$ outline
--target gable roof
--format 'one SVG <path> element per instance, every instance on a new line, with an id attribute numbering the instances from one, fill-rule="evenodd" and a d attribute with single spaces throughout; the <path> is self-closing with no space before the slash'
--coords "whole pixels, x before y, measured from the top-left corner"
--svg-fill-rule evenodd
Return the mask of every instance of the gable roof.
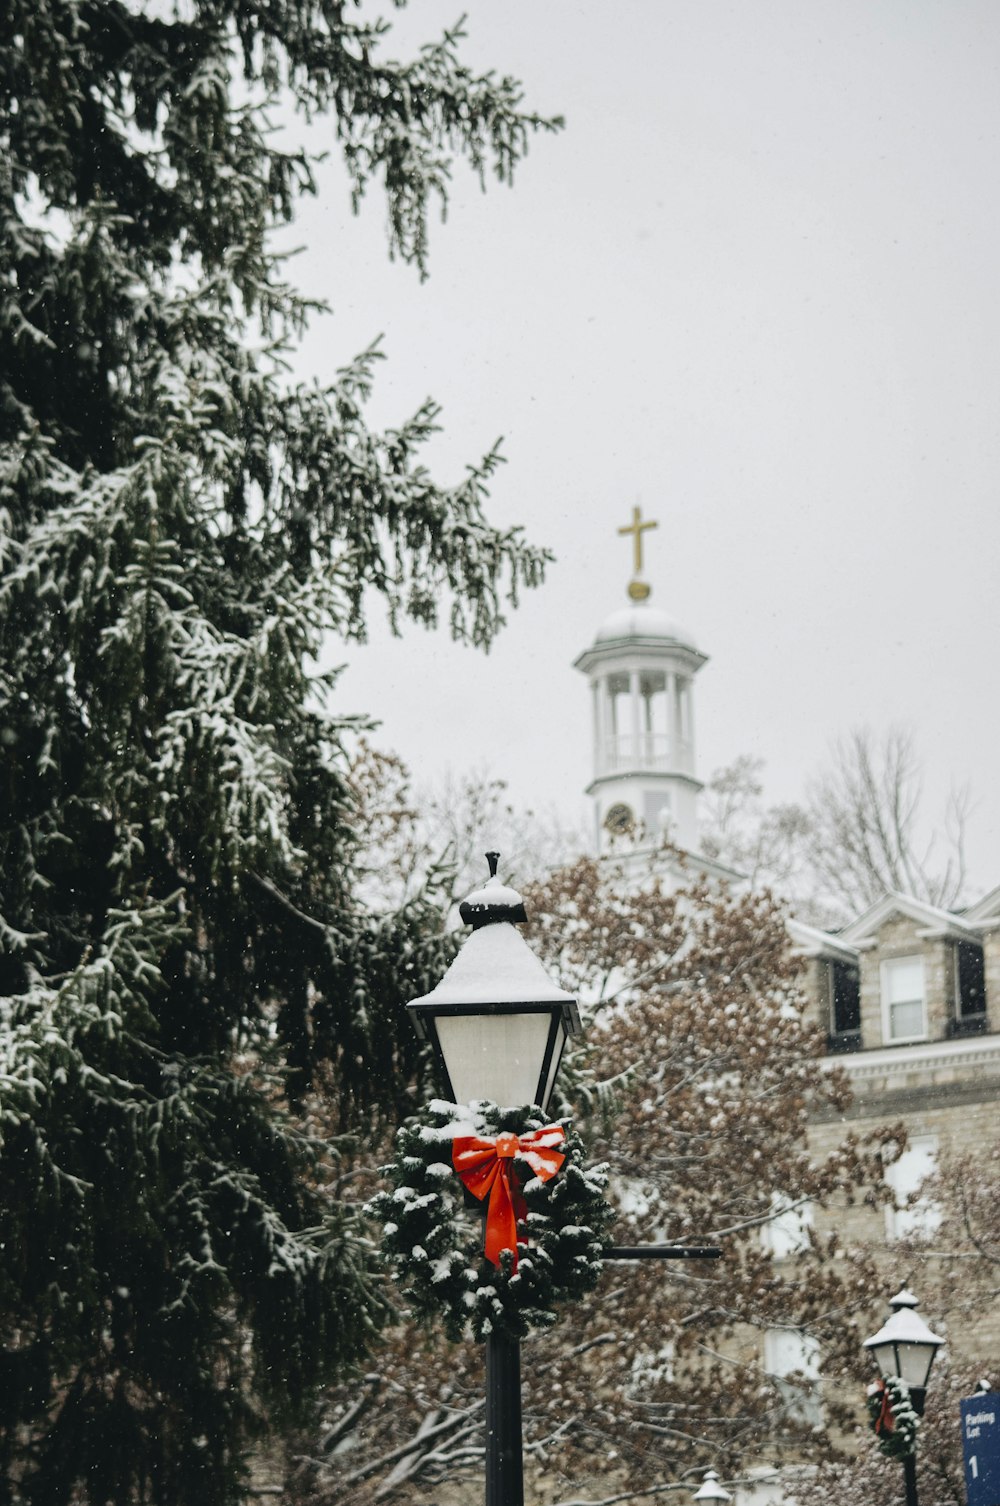
<path id="1" fill-rule="evenodd" d="M 964 910 L 962 918 L 966 923 L 978 926 L 992 923 L 1000 924 L 1000 885 L 986 894 L 980 901 Z"/>
<path id="2" fill-rule="evenodd" d="M 977 934 L 967 917 L 936 907 L 914 897 L 890 890 L 884 896 L 838 933 L 839 939 L 855 947 L 863 947 L 874 943 L 877 933 L 889 918 L 900 915 L 912 920 L 922 928 L 918 933 L 924 939 L 950 936 L 959 940 L 977 940 Z"/>
<path id="3" fill-rule="evenodd" d="M 789 917 L 786 923 L 786 928 L 793 945 L 793 949 L 797 954 L 809 957 L 823 957 L 835 960 L 856 963 L 858 959 L 858 952 L 856 948 L 846 943 L 837 935 Z"/>

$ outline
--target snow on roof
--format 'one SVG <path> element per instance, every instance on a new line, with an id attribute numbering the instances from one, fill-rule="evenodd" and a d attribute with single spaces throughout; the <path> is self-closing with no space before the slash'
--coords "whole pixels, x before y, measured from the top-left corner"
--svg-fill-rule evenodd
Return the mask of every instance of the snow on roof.
<path id="1" fill-rule="evenodd" d="M 565 1003 L 574 1002 L 574 996 L 557 987 L 513 924 L 505 921 L 482 926 L 471 933 L 437 986 L 428 994 L 412 1001 L 412 1005 L 472 1003 Z"/>
<path id="2" fill-rule="evenodd" d="M 593 642 L 574 662 L 575 667 L 588 673 L 593 664 L 619 655 L 637 653 L 644 658 L 651 656 L 678 657 L 692 670 L 697 671 L 707 660 L 707 656 L 697 647 L 691 634 L 663 611 L 644 602 L 631 602 L 626 606 L 616 609 L 599 626 Z"/>
<path id="3" fill-rule="evenodd" d="M 786 928 L 796 950 L 808 956 L 831 956 L 848 961 L 857 961 L 857 949 L 834 934 L 789 917 L 786 923 Z"/>
<path id="4" fill-rule="evenodd" d="M 624 639 L 649 638 L 662 639 L 695 648 L 693 636 L 659 608 L 640 602 L 618 608 L 606 618 L 597 631 L 595 642 L 600 643 Z"/>
<path id="5" fill-rule="evenodd" d="M 962 914 L 962 918 L 966 923 L 975 924 L 995 919 L 1000 917 L 1000 885 L 988 893 L 974 905 L 968 907 Z"/>
<path id="6" fill-rule="evenodd" d="M 884 896 L 839 932 L 839 940 L 857 946 L 869 939 L 892 914 L 900 913 L 922 925 L 932 934 L 951 932 L 972 937 L 974 933 L 965 917 L 896 891 L 888 891 Z"/>

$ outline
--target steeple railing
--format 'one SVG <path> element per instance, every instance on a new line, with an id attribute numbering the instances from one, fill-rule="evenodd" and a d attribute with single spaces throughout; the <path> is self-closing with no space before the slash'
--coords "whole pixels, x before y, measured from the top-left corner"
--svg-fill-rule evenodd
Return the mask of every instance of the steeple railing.
<path id="1" fill-rule="evenodd" d="M 670 741 L 667 733 L 641 732 L 637 736 L 630 733 L 612 734 L 604 739 L 600 751 L 598 773 L 604 775 L 627 770 L 640 770 L 667 771 L 672 767 Z"/>

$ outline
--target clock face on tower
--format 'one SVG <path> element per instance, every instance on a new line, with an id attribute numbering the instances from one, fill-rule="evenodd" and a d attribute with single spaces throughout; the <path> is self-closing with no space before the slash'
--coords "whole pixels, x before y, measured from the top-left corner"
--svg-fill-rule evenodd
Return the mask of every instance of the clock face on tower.
<path id="1" fill-rule="evenodd" d="M 631 832 L 635 826 L 635 816 L 630 807 L 624 803 L 616 803 L 609 808 L 604 817 L 604 826 L 611 833 L 615 835 L 622 835 Z"/>

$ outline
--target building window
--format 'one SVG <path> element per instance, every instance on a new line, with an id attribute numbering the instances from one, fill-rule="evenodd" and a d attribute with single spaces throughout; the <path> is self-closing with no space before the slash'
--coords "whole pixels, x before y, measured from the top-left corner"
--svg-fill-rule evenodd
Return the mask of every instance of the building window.
<path id="1" fill-rule="evenodd" d="M 813 1208 L 810 1202 L 794 1202 L 782 1194 L 776 1193 L 772 1195 L 773 1216 L 762 1228 L 762 1244 L 777 1259 L 784 1259 L 808 1250 L 810 1246 L 809 1230 L 813 1223 Z"/>
<path id="2" fill-rule="evenodd" d="M 977 1033 L 986 1030 L 986 1000 L 983 949 L 974 943 L 959 942 L 954 949 L 955 965 L 955 990 L 956 1008 L 953 1034 Z"/>
<path id="3" fill-rule="evenodd" d="M 819 1395 L 819 1342 L 812 1336 L 793 1329 L 769 1329 L 764 1334 L 764 1365 L 767 1373 L 775 1383 L 789 1417 L 812 1426 L 819 1426 L 822 1422 L 822 1410 Z"/>
<path id="4" fill-rule="evenodd" d="M 923 961 L 919 955 L 883 961 L 881 969 L 885 1038 L 894 1042 L 914 1041 L 926 1038 L 926 1024 Z"/>
<path id="5" fill-rule="evenodd" d="M 861 1042 L 860 982 L 858 969 L 850 964 L 838 961 L 828 963 L 827 972 L 829 991 L 829 1046 L 832 1051 L 860 1050 Z"/>
<path id="6" fill-rule="evenodd" d="M 631 1366 L 631 1388 L 638 1397 L 646 1399 L 651 1389 L 655 1385 L 673 1382 L 675 1378 L 675 1343 L 668 1338 L 657 1350 L 639 1349 L 634 1355 Z"/>
<path id="7" fill-rule="evenodd" d="M 654 789 L 643 792 L 643 821 L 646 832 L 651 840 L 656 840 L 667 831 L 671 823 L 671 800 L 669 790 Z"/>
<path id="8" fill-rule="evenodd" d="M 897 1240 L 912 1236 L 926 1236 L 935 1232 L 941 1221 L 941 1211 L 937 1204 L 920 1194 L 921 1185 L 937 1168 L 938 1139 L 935 1135 L 912 1137 L 899 1159 L 885 1168 L 885 1180 L 893 1192 L 896 1206 L 886 1207 L 886 1231 L 888 1240 Z"/>

